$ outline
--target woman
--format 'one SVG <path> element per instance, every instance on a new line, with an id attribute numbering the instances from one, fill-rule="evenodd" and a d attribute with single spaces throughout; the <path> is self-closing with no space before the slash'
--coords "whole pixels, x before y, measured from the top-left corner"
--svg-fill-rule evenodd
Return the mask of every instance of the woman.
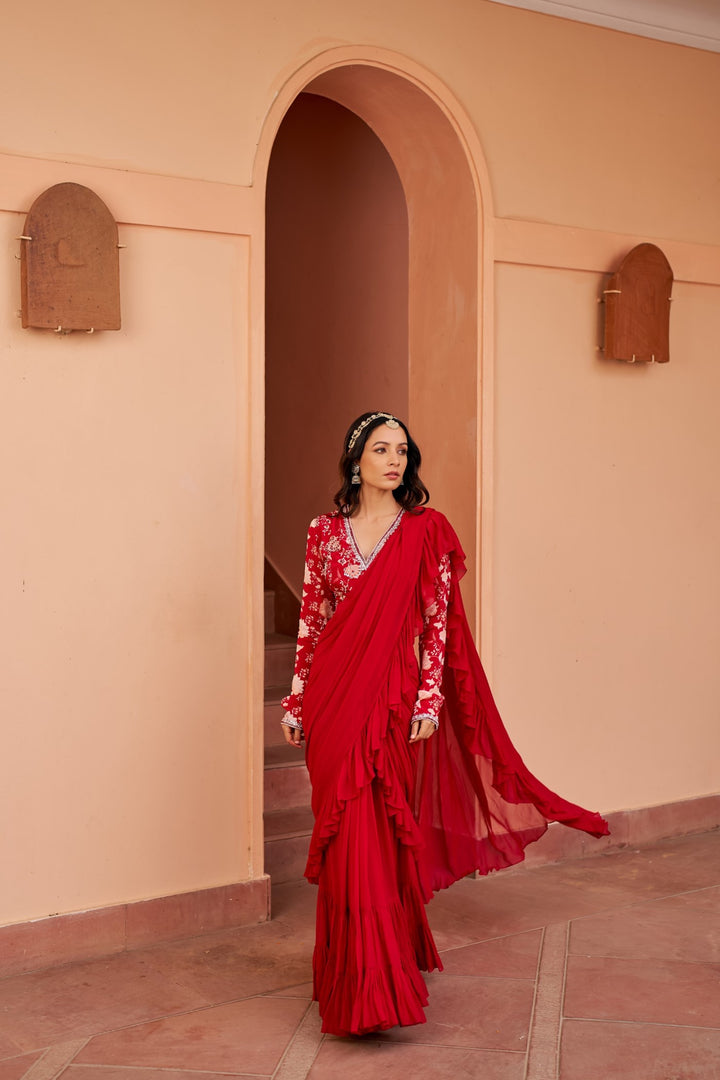
<path id="1" fill-rule="evenodd" d="M 337 513 L 316 518 L 310 526 L 294 679 L 283 722 L 286 741 L 299 748 L 305 738 L 315 820 L 305 875 L 319 886 L 313 975 L 324 1031 L 344 1036 L 424 1022 L 427 993 L 420 972 L 442 967 L 423 907 L 433 893 L 475 870 L 485 873 L 521 861 L 525 845 L 541 836 L 552 819 L 600 836 L 609 831 L 603 819 L 554 795 L 529 773 L 510 741 L 495 705 L 470 634 L 458 586 L 465 560 L 456 535 L 443 515 L 425 506 L 430 496 L 419 477 L 420 453 L 405 425 L 388 412 L 364 413 L 348 429 L 340 465 L 342 485 L 335 498 Z"/>

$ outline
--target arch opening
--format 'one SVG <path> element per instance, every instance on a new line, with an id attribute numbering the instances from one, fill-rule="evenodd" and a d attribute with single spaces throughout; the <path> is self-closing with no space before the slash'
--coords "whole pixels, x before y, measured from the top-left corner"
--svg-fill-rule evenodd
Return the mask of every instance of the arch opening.
<path id="1" fill-rule="evenodd" d="M 435 506 L 448 514 L 467 548 L 469 572 L 465 593 L 471 625 L 475 620 L 477 558 L 479 541 L 480 287 L 482 209 L 479 183 L 467 145 L 449 111 L 420 81 L 395 68 L 364 61 L 348 61 L 310 75 L 276 107 L 288 115 L 299 92 L 344 108 L 373 132 L 391 159 L 403 191 L 407 217 L 407 290 L 402 302 L 406 326 L 407 420 L 424 454 L 423 474 Z M 332 461 L 313 460 L 311 471 L 334 474 L 339 440 L 355 410 L 389 407 L 402 412 L 402 402 L 382 402 L 382 384 L 376 392 L 368 381 L 369 399 L 335 417 L 323 417 L 321 387 L 317 415 L 303 417 L 304 428 L 316 423 L 337 423 Z M 302 516 L 302 532 L 310 516 L 327 506 L 327 498 L 302 508 L 294 502 L 294 513 Z M 275 438 L 278 420 L 268 405 L 267 440 Z M 271 320 L 279 317 L 268 297 L 268 339 L 272 338 Z M 272 351 L 268 352 L 268 385 L 272 384 Z M 279 525 L 268 520 L 268 543 Z M 298 574 L 277 566 L 287 581 Z M 400 289 L 389 295 L 400 310 Z M 267 501 L 275 499 L 272 483 L 268 484 Z M 324 316 L 331 323 L 334 311 L 326 311 Z M 272 245 L 270 223 L 267 237 Z M 272 174 L 267 187 L 271 194 Z"/>
<path id="2" fill-rule="evenodd" d="M 407 206 L 398 174 L 382 142 L 357 115 L 328 98 L 302 92 L 288 109 L 275 139 L 268 172 L 266 212 L 266 556 L 298 595 L 302 588 L 304 537 L 311 516 L 331 509 L 341 440 L 351 419 L 370 406 L 408 415 L 408 248 Z"/>

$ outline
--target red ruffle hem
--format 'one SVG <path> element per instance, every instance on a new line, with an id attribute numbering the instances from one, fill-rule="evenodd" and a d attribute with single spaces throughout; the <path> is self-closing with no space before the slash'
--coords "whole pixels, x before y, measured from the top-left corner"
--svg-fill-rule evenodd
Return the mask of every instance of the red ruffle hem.
<path id="1" fill-rule="evenodd" d="M 483 874 L 521 861 L 527 844 L 539 838 L 553 820 L 600 837 L 608 832 L 605 820 L 549 791 L 528 771 L 504 729 L 472 639 L 458 587 L 465 559 L 454 531 L 441 513 L 426 509 L 405 514 L 398 528 L 337 608 L 319 637 L 302 703 L 315 823 L 305 875 L 319 886 L 313 976 L 324 1031 L 345 1037 L 425 1022 L 426 988 L 420 972 L 443 968 L 426 919 L 425 905 L 433 893 L 476 870 Z M 419 679 L 415 647 L 441 558 L 449 554 L 453 568 L 442 691 L 445 699 L 438 732 L 431 739 L 411 747 L 407 735 Z"/>

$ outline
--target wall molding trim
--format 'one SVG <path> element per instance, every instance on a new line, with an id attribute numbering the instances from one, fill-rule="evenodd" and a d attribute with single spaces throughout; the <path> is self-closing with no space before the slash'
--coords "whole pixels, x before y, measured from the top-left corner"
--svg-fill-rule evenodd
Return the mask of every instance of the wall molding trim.
<path id="1" fill-rule="evenodd" d="M 160 175 L 78 163 L 0 153 L 0 210 L 26 215 L 34 198 L 47 188 L 60 182 L 76 182 L 91 188 L 105 201 L 119 224 L 179 229 L 235 235 L 249 235 L 263 218 L 263 204 L 258 202 L 259 192 L 250 187 L 205 180 Z"/>
<path id="2" fill-rule="evenodd" d="M 8 976 L 116 954 L 164 942 L 197 937 L 220 931 L 267 921 L 270 917 L 270 878 L 265 875 L 258 879 L 186 893 L 55 916 L 0 927 L 0 977 Z"/>
<path id="3" fill-rule="evenodd" d="M 528 848 L 524 865 L 529 867 L 600 854 L 699 832 L 705 832 L 720 828 L 720 793 L 663 804 L 604 814 L 611 830 L 609 836 L 597 839 L 586 834 L 554 823 L 540 840 Z"/>
<path id="4" fill-rule="evenodd" d="M 716 7 L 703 0 L 677 0 L 673 3 L 650 0 L 559 0 L 492 0 L 496 3 L 640 36 L 709 51 L 720 52 L 720 18 Z"/>
<path id="5" fill-rule="evenodd" d="M 252 187 L 135 172 L 106 167 L 0 153 L 0 211 L 25 215 L 35 196 L 52 184 L 73 181 L 92 188 L 106 202 L 120 225 L 176 229 L 240 236 L 253 236 L 264 219 L 264 195 L 259 186 Z M 483 194 L 487 222 L 485 279 L 492 262 L 611 273 L 615 265 L 630 249 L 644 242 L 653 242 L 662 248 L 672 265 L 675 281 L 720 286 L 720 245 L 710 245 L 662 237 L 590 229 L 563 224 L 493 216 L 486 184 Z"/>
<path id="6" fill-rule="evenodd" d="M 720 285 L 720 246 L 707 245 L 658 237 L 636 235 L 594 230 L 558 224 L 535 222 L 517 219 L 497 218 L 493 221 L 495 262 L 562 269 L 582 270 L 598 273 L 612 273 L 625 254 L 640 243 L 651 242 L 661 247 L 671 264 L 675 281 L 697 284 Z"/>

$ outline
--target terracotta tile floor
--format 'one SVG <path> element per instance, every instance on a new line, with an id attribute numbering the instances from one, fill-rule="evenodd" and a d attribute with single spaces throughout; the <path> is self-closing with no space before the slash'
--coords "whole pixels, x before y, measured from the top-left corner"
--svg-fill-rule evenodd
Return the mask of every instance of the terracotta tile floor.
<path id="1" fill-rule="evenodd" d="M 0 980 L 0 1080 L 215 1080 L 246 1077 L 279 1080 L 441 1080 L 473 1077 L 490 1080 L 716 1080 L 720 1075 L 720 831 L 548 866 L 517 868 L 481 881 L 461 881 L 430 904 L 430 917 L 446 970 L 427 977 L 431 998 L 425 1025 L 349 1041 L 322 1036 L 309 984 L 315 890 L 301 882 L 275 888 L 273 922 Z"/>

